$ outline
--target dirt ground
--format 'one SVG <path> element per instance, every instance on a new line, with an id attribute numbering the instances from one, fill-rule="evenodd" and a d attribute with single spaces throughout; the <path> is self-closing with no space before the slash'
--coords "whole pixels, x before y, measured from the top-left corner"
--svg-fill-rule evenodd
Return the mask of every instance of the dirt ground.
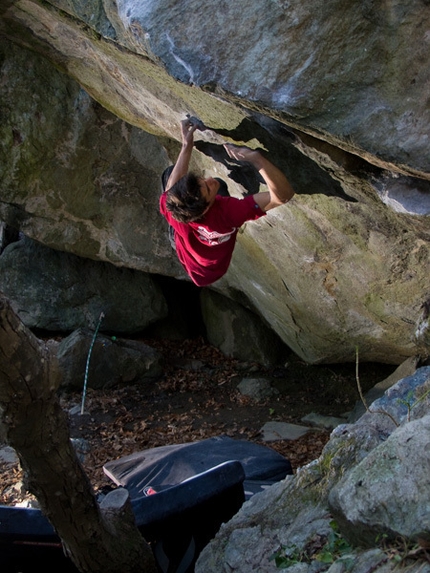
<path id="1" fill-rule="evenodd" d="M 287 357 L 286 363 L 279 367 L 266 369 L 252 363 L 244 363 L 227 358 L 200 338 L 184 341 L 144 341 L 162 352 L 164 360 L 164 374 L 158 381 L 103 391 L 89 390 L 86 396 L 84 414 L 69 415 L 71 438 L 84 438 L 90 446 L 82 463 L 96 491 L 113 484 L 103 473 L 103 463 L 146 449 L 169 444 L 199 440 L 219 435 L 248 440 L 271 447 L 289 459 L 294 471 L 318 457 L 329 437 L 329 431 L 314 430 L 298 440 L 265 443 L 262 439 L 261 429 L 266 422 L 275 420 L 303 425 L 302 417 L 311 412 L 329 416 L 340 416 L 351 410 L 359 398 L 356 380 L 355 364 L 324 366 L 308 366 L 294 355 Z M 32 497 L 19 484 L 22 477 L 18 464 L 10 465 L 0 462 L 0 504 L 12 505 Z M 240 394 L 236 386 L 244 378 L 269 377 L 280 395 L 258 403 Z M 380 364 L 360 364 L 360 383 L 364 392 L 391 374 L 396 367 Z M 60 399 L 66 412 L 75 406 L 80 410 L 82 394 L 67 394 Z"/>

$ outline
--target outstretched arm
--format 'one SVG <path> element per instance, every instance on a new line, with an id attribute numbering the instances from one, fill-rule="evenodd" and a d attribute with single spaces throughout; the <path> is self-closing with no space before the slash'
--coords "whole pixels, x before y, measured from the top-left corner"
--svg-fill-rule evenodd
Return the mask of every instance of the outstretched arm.
<path id="1" fill-rule="evenodd" d="M 283 173 L 257 150 L 253 150 L 247 147 L 238 147 L 227 143 L 224 147 L 231 158 L 241 161 L 246 161 L 252 164 L 259 172 L 267 185 L 269 191 L 255 194 L 254 200 L 264 212 L 283 204 L 290 200 L 293 196 L 295 192 L 291 185 Z"/>
<path id="2" fill-rule="evenodd" d="M 182 147 L 175 165 L 166 184 L 166 190 L 170 189 L 175 183 L 188 173 L 189 165 L 193 148 L 194 138 L 194 132 L 197 128 L 197 125 L 188 119 L 186 119 L 181 121 Z"/>

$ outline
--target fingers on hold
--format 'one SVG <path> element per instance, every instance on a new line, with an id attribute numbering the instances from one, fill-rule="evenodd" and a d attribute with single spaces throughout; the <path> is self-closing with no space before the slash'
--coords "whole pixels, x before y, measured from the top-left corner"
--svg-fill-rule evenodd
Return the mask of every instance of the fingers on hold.
<path id="1" fill-rule="evenodd" d="M 189 119 L 185 119 L 181 122 L 185 129 L 186 129 L 189 131 L 193 130 L 193 132 L 196 128 L 195 124 L 191 121 Z"/>

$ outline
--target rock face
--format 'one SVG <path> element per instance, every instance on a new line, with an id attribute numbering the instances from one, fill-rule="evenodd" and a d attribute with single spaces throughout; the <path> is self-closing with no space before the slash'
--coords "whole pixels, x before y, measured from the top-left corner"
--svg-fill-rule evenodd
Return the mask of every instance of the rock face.
<path id="1" fill-rule="evenodd" d="M 421 419 L 410 423 L 394 432 L 387 441 L 371 453 L 355 468 L 350 471 L 347 477 L 331 491 L 329 500 L 333 511 L 346 521 L 347 535 L 357 543 L 372 543 L 379 531 L 381 524 L 390 525 L 390 529 L 403 537 L 415 539 L 426 532 L 430 531 L 430 505 L 423 499 L 430 499 L 430 453 L 428 445 L 428 438 L 430 430 L 430 413 Z M 390 504 L 393 497 L 401 501 L 401 508 Z M 419 452 L 419 463 L 417 465 L 417 452 Z M 369 488 L 373 490 L 369 497 Z"/>
<path id="2" fill-rule="evenodd" d="M 430 183 L 429 134 L 429 40 L 430 8 L 427 2 L 411 0 L 401 6 L 392 0 L 379 7 L 369 2 L 331 0 L 316 7 L 307 3 L 266 0 L 214 3 L 208 0 L 92 2 L 57 0 L 43 4 L 29 0 L 21 0 L 1 6 L 1 189 L 0 218 L 29 236 L 56 249 L 138 270 L 187 279 L 169 246 L 164 221 L 157 214 L 160 174 L 179 152 L 179 121 L 188 113 L 200 117 L 213 131 L 203 132 L 196 144 L 192 168 L 227 179 L 232 196 L 255 191 L 257 187 L 224 162 L 219 143 L 226 140 L 265 148 L 273 162 L 284 170 L 297 192 L 293 200 L 257 222 L 247 224 L 240 235 L 229 273 L 212 288 L 251 309 L 296 353 L 310 363 L 353 361 L 358 346 L 361 360 L 400 363 L 409 356 L 428 353 L 430 342 L 427 315 L 428 304 Z"/>
<path id="3" fill-rule="evenodd" d="M 3 62 L 4 79 L 8 83 L 2 94 L 8 120 L 0 127 L 5 160 L 0 167 L 2 186 L 2 216 L 11 225 L 48 246 L 77 254 L 83 257 L 108 261 L 119 266 L 128 266 L 151 272 L 172 270 L 179 274 L 180 266 L 171 255 L 166 229 L 161 218 L 154 217 L 160 192 L 160 174 L 170 164 L 166 152 L 155 137 L 124 123 L 93 101 L 76 83 L 52 68 L 50 64 L 29 52 L 12 48 Z M 31 98 L 28 91 L 28 84 L 33 85 Z"/>
<path id="4" fill-rule="evenodd" d="M 285 565 L 289 562 L 288 570 L 303 573 L 319 571 L 378 571 L 387 573 L 396 569 L 395 559 L 389 559 L 379 541 L 386 535 L 387 545 L 401 537 L 415 543 L 428 538 L 429 526 L 429 476 L 430 464 L 428 442 L 430 418 L 430 366 L 417 369 L 415 374 L 401 380 L 372 405 L 373 413 L 366 413 L 354 424 L 342 424 L 334 430 L 320 457 L 269 489 L 251 498 L 229 522 L 223 525 L 213 541 L 204 549 L 197 562 L 196 573 L 247 573 L 252 570 L 261 573 L 279 572 L 274 555 Z M 343 542 L 348 553 L 340 554 L 329 537 L 335 523 L 338 540 Z M 413 562 L 409 565 L 412 571 L 430 571 L 430 565 L 424 560 Z M 326 561 L 320 559 L 326 549 Z"/>
<path id="5" fill-rule="evenodd" d="M 83 328 L 75 331 L 69 336 L 61 341 L 56 348 L 61 377 L 61 388 L 68 390 L 82 390 L 85 380 L 89 388 L 100 389 L 107 389 L 123 384 L 146 383 L 155 381 L 162 373 L 161 357 L 158 352 L 139 341 L 128 340 L 100 335 L 94 339 L 94 332 L 88 329 Z"/>
<path id="6" fill-rule="evenodd" d="M 104 331 L 120 334 L 140 332 L 152 323 L 164 317 L 167 313 L 167 305 L 162 294 L 149 275 L 129 269 L 122 269 L 105 262 L 98 262 L 53 250 L 37 244 L 28 239 L 22 239 L 9 245 L 0 257 L 0 289 L 13 303 L 13 307 L 27 327 L 57 332 L 70 332 L 81 327 L 95 328 L 103 312 L 102 327 Z"/>
<path id="7" fill-rule="evenodd" d="M 206 289 L 201 292 L 201 307 L 208 342 L 221 350 L 224 355 L 233 357 L 242 361 L 253 361 L 267 365 L 280 363 L 287 353 L 287 350 L 276 335 L 259 320 L 257 316 L 239 304 L 235 303 L 215 292 Z"/>

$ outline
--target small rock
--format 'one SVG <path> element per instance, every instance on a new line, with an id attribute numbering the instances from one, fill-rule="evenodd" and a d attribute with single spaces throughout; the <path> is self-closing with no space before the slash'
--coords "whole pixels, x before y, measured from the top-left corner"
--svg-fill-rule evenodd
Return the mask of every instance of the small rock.
<path id="1" fill-rule="evenodd" d="M 275 396 L 279 394 L 278 390 L 272 387 L 270 381 L 266 379 L 254 378 L 244 378 L 237 386 L 238 389 L 243 395 L 248 396 L 258 401 L 264 400 L 264 399 Z"/>
<path id="2" fill-rule="evenodd" d="M 261 431 L 263 435 L 263 440 L 266 442 L 284 440 L 295 440 L 303 436 L 310 431 L 311 428 L 282 422 L 267 422 L 263 427 Z"/>
<path id="3" fill-rule="evenodd" d="M 327 430 L 331 430 L 338 426 L 338 425 L 346 423 L 346 420 L 341 418 L 329 416 L 325 416 L 315 413 L 311 413 L 301 418 L 301 421 L 307 424 L 312 427 L 315 427 Z"/>
<path id="4" fill-rule="evenodd" d="M 86 454 L 90 452 L 91 451 L 91 447 L 88 441 L 84 439 L 80 438 L 71 438 L 70 440 L 80 461 L 83 463 L 85 459 Z"/>
<path id="5" fill-rule="evenodd" d="M 205 365 L 203 361 L 195 359 L 178 358 L 171 363 L 178 368 L 193 371 L 199 371 L 204 369 Z"/>
<path id="6" fill-rule="evenodd" d="M 69 410 L 69 413 L 72 417 L 73 416 L 80 414 L 81 410 L 81 405 L 74 405 L 76 406 L 72 406 Z"/>
<path id="7" fill-rule="evenodd" d="M 36 509 L 40 508 L 40 505 L 37 499 L 28 499 L 21 502 L 16 503 L 16 507 L 31 508 L 36 508 Z"/>
<path id="8" fill-rule="evenodd" d="M 14 464 L 18 463 L 19 460 L 17 455 L 14 449 L 9 446 L 5 446 L 0 449 L 0 461 L 1 461 L 7 464 Z"/>

